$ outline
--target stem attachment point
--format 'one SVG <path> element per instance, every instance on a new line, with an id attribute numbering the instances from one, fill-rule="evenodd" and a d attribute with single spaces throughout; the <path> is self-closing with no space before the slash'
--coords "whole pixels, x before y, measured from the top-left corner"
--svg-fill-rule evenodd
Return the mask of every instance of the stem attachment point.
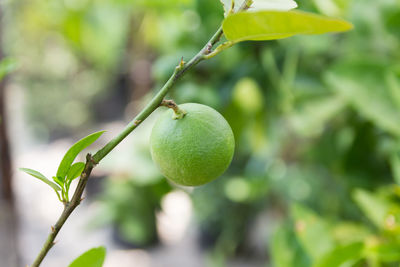
<path id="1" fill-rule="evenodd" d="M 167 100 L 163 99 L 160 105 L 160 106 L 164 106 L 170 108 L 174 111 L 174 114 L 172 118 L 175 120 L 178 119 L 182 119 L 187 113 L 186 111 L 180 108 L 179 107 L 173 100 Z"/>

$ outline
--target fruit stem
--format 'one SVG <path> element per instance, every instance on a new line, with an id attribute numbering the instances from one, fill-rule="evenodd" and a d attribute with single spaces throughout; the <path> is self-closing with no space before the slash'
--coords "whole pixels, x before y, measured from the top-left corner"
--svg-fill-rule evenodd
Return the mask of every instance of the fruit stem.
<path id="1" fill-rule="evenodd" d="M 164 106 L 170 108 L 174 111 L 173 119 L 182 119 L 187 113 L 186 111 L 180 108 L 179 107 L 173 100 L 165 100 L 164 98 L 160 104 L 160 106 Z"/>

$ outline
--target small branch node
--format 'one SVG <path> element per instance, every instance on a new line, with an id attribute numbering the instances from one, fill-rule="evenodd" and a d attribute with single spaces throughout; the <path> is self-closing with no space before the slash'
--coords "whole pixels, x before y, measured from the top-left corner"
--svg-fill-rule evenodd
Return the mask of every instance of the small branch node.
<path id="1" fill-rule="evenodd" d="M 207 42 L 206 49 L 205 53 L 206 55 L 211 53 L 212 51 L 212 49 L 213 45 L 209 42 L 208 44 Z"/>
<path id="2" fill-rule="evenodd" d="M 55 230 L 54 226 L 51 226 L 51 232 L 54 233 L 55 231 Z"/>
<path id="3" fill-rule="evenodd" d="M 177 67 L 176 66 L 176 71 L 179 71 L 183 69 L 186 63 L 183 59 L 183 57 L 182 57 Z"/>

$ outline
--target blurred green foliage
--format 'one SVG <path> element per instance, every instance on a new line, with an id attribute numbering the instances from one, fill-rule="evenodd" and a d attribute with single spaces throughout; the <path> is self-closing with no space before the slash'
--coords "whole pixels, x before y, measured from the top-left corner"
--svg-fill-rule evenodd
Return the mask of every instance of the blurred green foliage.
<path id="1" fill-rule="evenodd" d="M 225 175 L 214 182 L 194 190 L 192 195 L 195 216 L 203 240 L 210 252 L 210 265 L 225 265 L 230 258 L 241 255 L 249 260 L 261 257 L 267 266 L 287 267 L 316 266 L 399 266 L 400 255 L 400 2 L 395 0 L 305 0 L 298 3 L 300 9 L 328 15 L 340 16 L 352 22 L 356 28 L 351 32 L 338 35 L 302 36 L 271 42 L 243 43 L 198 66 L 181 81 L 169 96 L 177 102 L 199 102 L 218 109 L 230 123 L 235 135 L 237 148 L 233 163 Z M 182 55 L 186 59 L 201 47 L 223 19 L 223 10 L 219 2 L 214 0 L 134 1 L 115 0 L 89 1 L 67 0 L 58 2 L 36 0 L 26 4 L 22 1 L 8 3 L 6 45 L 9 52 L 21 65 L 13 81 L 25 89 L 27 109 L 33 130 L 43 138 L 57 132 L 82 130 L 96 123 L 96 100 L 109 97 L 120 94 L 122 86 L 128 91 L 128 102 L 135 101 L 140 85 L 132 70 L 146 70 L 139 62 L 151 62 L 151 85 L 144 88 L 157 90 L 166 80 Z M 124 180 L 114 179 L 108 181 L 105 202 L 108 207 L 109 222 L 117 221 L 126 236 L 136 242 L 146 239 L 154 226 L 154 213 L 162 196 L 171 189 L 164 180 L 143 184 L 142 173 L 137 173 Z M 118 78 L 127 76 L 130 83 L 117 83 Z M 108 109 L 106 100 L 99 110 L 116 111 Z"/>

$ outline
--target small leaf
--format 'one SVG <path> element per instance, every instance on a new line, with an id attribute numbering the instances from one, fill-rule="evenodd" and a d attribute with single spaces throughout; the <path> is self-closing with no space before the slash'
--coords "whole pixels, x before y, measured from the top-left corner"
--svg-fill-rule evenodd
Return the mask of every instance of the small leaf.
<path id="1" fill-rule="evenodd" d="M 69 170 L 67 174 L 67 180 L 70 181 L 74 180 L 75 178 L 79 177 L 84 169 L 85 165 L 86 164 L 82 162 L 78 162 L 74 164 L 73 164 Z"/>
<path id="2" fill-rule="evenodd" d="M 298 11 L 289 11 L 285 12 L 279 11 L 259 11 L 257 12 L 242 12 L 231 15 L 224 19 L 223 24 L 223 30 L 225 35 L 228 40 L 235 42 L 250 40 L 271 40 L 285 38 L 295 35 L 302 34 L 320 34 L 332 32 L 338 32 L 347 31 L 353 28 L 353 25 L 341 19 L 332 18 L 310 13 Z"/>
<path id="3" fill-rule="evenodd" d="M 61 188 L 56 184 L 47 179 L 44 175 L 37 171 L 31 169 L 25 168 L 20 168 L 20 170 L 34 177 L 39 179 L 44 182 L 50 186 L 55 190 L 57 191 L 61 191 Z"/>
<path id="4" fill-rule="evenodd" d="M 71 166 L 71 165 L 79 153 L 98 139 L 104 132 L 105 131 L 100 131 L 95 133 L 94 133 L 80 140 L 73 145 L 66 153 L 59 166 L 57 173 L 57 177 L 59 177 L 63 179 L 64 180 Z"/>
<path id="5" fill-rule="evenodd" d="M 70 267 L 101 267 L 103 264 L 105 257 L 106 253 L 106 249 L 105 248 L 101 246 L 102 247 L 93 248 L 87 251 L 73 261 L 69 266 Z"/>
<path id="6" fill-rule="evenodd" d="M 15 59 L 11 58 L 6 58 L 0 61 L 0 79 L 1 81 L 3 77 L 14 70 L 15 69 L 17 64 L 16 63 Z"/>
<path id="7" fill-rule="evenodd" d="M 59 187 L 63 187 L 64 183 L 62 179 L 59 177 L 53 176 L 52 179 L 59 185 L 61 186 Z"/>

